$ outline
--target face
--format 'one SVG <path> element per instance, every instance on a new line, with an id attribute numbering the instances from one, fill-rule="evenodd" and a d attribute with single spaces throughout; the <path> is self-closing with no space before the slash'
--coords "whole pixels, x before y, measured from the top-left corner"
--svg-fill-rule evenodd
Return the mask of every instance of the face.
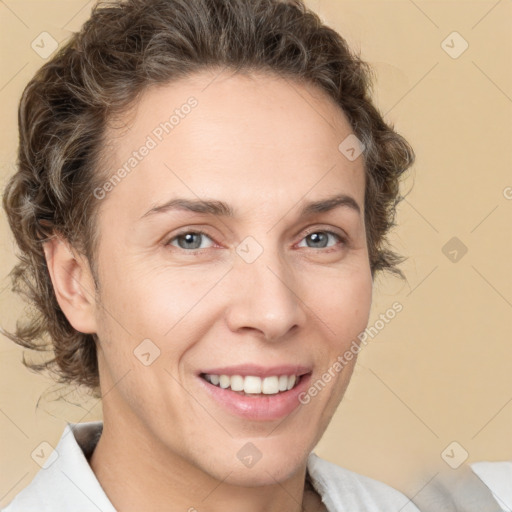
<path id="1" fill-rule="evenodd" d="M 99 358 L 105 422 L 118 427 L 157 458 L 179 460 L 182 466 L 237 485 L 261 485 L 290 477 L 305 460 L 325 430 L 348 384 L 356 358 L 334 371 L 333 365 L 367 325 L 371 303 L 372 284 L 364 222 L 364 172 L 362 156 L 350 162 L 337 147 L 352 131 L 344 114 L 321 90 L 261 74 L 250 76 L 203 73 L 179 82 L 147 90 L 121 133 L 111 130 L 107 147 L 111 173 L 121 178 L 100 190 L 98 269 L 101 292 L 94 319 L 100 341 Z M 315 397 L 306 393 L 317 382 Z"/>

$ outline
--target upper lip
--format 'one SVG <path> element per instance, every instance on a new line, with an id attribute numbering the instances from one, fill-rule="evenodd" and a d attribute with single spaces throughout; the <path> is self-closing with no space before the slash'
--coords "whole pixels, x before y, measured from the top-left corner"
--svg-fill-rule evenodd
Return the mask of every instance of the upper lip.
<path id="1" fill-rule="evenodd" d="M 311 372 L 311 367 L 297 364 L 296 365 L 290 364 L 268 367 L 252 364 L 244 364 L 235 366 L 210 368 L 211 369 L 201 370 L 200 374 L 226 375 L 229 376 L 237 375 L 246 376 L 257 376 L 262 377 L 272 376 L 293 375 L 300 376 Z"/>

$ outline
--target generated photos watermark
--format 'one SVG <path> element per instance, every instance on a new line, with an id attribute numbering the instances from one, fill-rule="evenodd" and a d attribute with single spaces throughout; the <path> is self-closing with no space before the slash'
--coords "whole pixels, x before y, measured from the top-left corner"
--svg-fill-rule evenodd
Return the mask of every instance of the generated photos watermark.
<path id="1" fill-rule="evenodd" d="M 94 189 L 93 194 L 97 200 L 102 200 L 110 192 L 128 175 L 135 169 L 144 158 L 163 141 L 166 136 L 187 117 L 198 104 L 198 100 L 192 96 L 184 103 L 180 107 L 175 109 L 168 119 L 161 122 L 147 136 L 145 141 L 138 149 L 134 150 L 129 158 L 100 186 Z"/>
<path id="2" fill-rule="evenodd" d="M 350 347 L 344 353 L 339 355 L 334 363 L 309 388 L 299 394 L 298 398 L 301 404 L 306 405 L 336 376 L 361 351 L 362 347 L 367 345 L 369 340 L 375 338 L 395 316 L 403 310 L 403 306 L 400 302 L 396 301 L 385 312 L 380 314 L 378 319 L 372 325 L 368 327 L 357 336 L 357 340 L 353 340 Z"/>

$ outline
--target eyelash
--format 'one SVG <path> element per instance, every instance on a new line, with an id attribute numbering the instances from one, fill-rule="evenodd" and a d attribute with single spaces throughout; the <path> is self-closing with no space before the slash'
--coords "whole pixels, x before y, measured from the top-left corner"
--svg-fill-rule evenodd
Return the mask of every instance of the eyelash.
<path id="1" fill-rule="evenodd" d="M 174 246 L 170 243 L 185 235 L 190 234 L 201 235 L 206 237 L 215 242 L 206 232 L 199 229 L 197 230 L 186 229 L 176 234 L 163 245 L 167 246 L 171 246 L 178 250 L 191 255 L 199 254 L 208 249 L 197 249 L 189 250 Z M 336 237 L 339 241 L 341 246 L 345 246 L 348 242 L 347 238 L 336 232 L 324 229 L 312 229 L 306 231 L 300 242 L 312 234 L 323 233 Z M 338 244 L 337 245 L 326 248 L 317 249 L 309 247 L 305 247 L 314 251 L 332 252 Z"/>

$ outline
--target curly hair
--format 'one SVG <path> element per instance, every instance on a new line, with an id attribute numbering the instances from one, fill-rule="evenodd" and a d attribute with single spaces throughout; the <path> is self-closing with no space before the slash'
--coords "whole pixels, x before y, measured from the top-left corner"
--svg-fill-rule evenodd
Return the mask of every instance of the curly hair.
<path id="1" fill-rule="evenodd" d="M 365 221 L 371 275 L 385 270 L 404 278 L 398 265 L 406 259 L 391 250 L 386 235 L 395 224 L 396 207 L 400 199 L 400 176 L 414 162 L 414 153 L 407 141 L 385 122 L 371 100 L 372 68 L 349 49 L 345 40 L 299 0 L 120 0 L 97 3 L 85 24 L 37 72 L 25 88 L 19 104 L 19 144 L 16 173 L 10 178 L 3 196 L 3 205 L 19 251 L 19 261 L 10 273 L 13 291 L 22 295 L 33 308 L 25 323 L 18 322 L 14 333 L 2 332 L 12 340 L 26 348 L 50 352 L 50 358 L 38 363 L 23 362 L 35 371 L 52 370 L 60 382 L 82 384 L 96 392 L 99 387 L 95 334 L 80 333 L 73 328 L 60 308 L 51 282 L 42 243 L 58 233 L 88 259 L 95 282 L 99 286 L 95 264 L 97 245 L 96 223 L 99 206 L 92 191 L 106 180 L 99 170 L 108 122 L 132 106 L 148 87 L 187 77 L 206 69 L 228 68 L 234 71 L 261 71 L 317 86 L 338 104 L 346 115 L 354 133 L 362 143 L 365 168 Z"/>

